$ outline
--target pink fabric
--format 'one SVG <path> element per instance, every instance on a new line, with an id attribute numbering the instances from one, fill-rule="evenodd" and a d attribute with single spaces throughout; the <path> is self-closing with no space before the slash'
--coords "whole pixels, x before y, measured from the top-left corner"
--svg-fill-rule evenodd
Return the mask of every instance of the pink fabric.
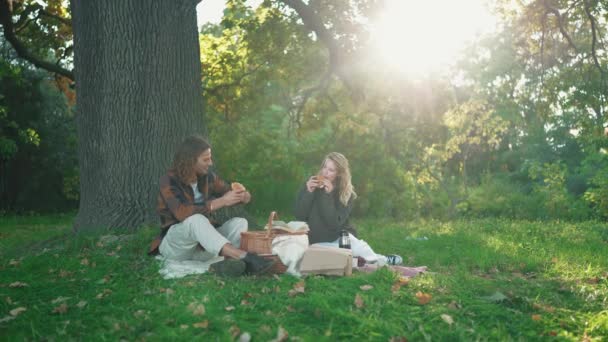
<path id="1" fill-rule="evenodd" d="M 413 267 L 397 266 L 393 266 L 387 265 L 382 267 L 388 267 L 392 271 L 402 276 L 407 277 L 413 277 L 419 274 L 428 271 L 426 266 Z M 380 268 L 378 265 L 372 264 L 365 264 L 365 265 L 357 268 L 357 270 L 368 273 L 374 272 Z"/>

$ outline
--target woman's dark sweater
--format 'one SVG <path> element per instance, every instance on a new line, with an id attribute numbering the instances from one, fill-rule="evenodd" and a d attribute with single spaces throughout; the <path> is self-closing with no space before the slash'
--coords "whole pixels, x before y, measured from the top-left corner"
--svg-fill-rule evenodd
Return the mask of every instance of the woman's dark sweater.
<path id="1" fill-rule="evenodd" d="M 309 243 L 328 242 L 333 242 L 339 238 L 341 229 L 348 230 L 351 234 L 356 235 L 355 229 L 350 225 L 349 218 L 353 205 L 352 196 L 345 207 L 338 199 L 339 189 L 335 188 L 332 192 L 328 194 L 322 189 L 316 189 L 312 193 L 307 191 L 305 184 L 304 187 L 300 190 L 296 199 L 295 210 L 295 216 L 297 220 L 306 221 L 310 229 L 309 238 Z"/>

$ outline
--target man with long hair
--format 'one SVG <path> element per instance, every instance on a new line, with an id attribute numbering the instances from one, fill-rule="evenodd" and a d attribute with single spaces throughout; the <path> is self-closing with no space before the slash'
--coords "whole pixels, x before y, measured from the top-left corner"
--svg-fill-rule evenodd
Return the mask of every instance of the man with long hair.
<path id="1" fill-rule="evenodd" d="M 220 225 L 211 221 L 209 217 L 215 210 L 243 203 L 248 203 L 251 199 L 251 194 L 245 190 L 232 190 L 231 185 L 209 169 L 213 164 L 210 144 L 203 138 L 191 135 L 182 142 L 175 154 L 172 167 L 161 179 L 157 207 L 161 223 L 161 235 L 156 244 L 151 245 L 151 254 L 160 252 L 164 257 L 175 260 L 206 260 L 219 256 L 224 256 L 225 260 L 210 265 L 210 271 L 219 275 L 236 276 L 245 273 L 253 275 L 263 274 L 270 270 L 274 262 L 239 249 L 241 232 L 247 231 L 248 223 L 246 219 L 238 217 L 233 218 Z"/>

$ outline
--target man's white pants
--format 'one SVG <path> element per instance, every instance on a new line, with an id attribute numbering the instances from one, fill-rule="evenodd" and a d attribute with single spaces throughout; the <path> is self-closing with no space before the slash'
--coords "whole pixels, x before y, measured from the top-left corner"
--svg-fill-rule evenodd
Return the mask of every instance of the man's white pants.
<path id="1" fill-rule="evenodd" d="M 225 244 L 229 243 L 238 248 L 240 247 L 241 232 L 246 232 L 248 228 L 247 220 L 243 218 L 232 218 L 220 227 L 216 229 L 204 215 L 196 214 L 189 217 L 182 222 L 172 225 L 163 239 L 159 247 L 160 252 L 165 258 L 176 260 L 199 260 L 204 261 L 217 257 Z M 204 249 L 199 248 L 199 243 Z"/>
<path id="2" fill-rule="evenodd" d="M 366 241 L 358 239 L 353 235 L 349 233 L 349 236 L 351 245 L 351 249 L 353 257 L 361 257 L 365 259 L 367 263 L 378 263 L 381 267 L 387 263 L 387 258 L 383 255 L 375 253 Z M 334 247 L 339 247 L 339 239 L 332 242 L 323 242 L 312 244 L 314 245 Z"/>

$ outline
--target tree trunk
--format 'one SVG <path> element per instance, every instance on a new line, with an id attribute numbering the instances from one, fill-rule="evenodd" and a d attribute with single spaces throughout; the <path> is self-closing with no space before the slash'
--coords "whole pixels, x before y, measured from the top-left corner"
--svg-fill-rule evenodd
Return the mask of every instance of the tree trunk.
<path id="1" fill-rule="evenodd" d="M 159 178 L 169 166 L 176 146 L 188 134 L 206 135 L 203 114 L 200 56 L 195 7 L 195 0 L 136 0 L 102 1 L 72 0 L 72 9 L 74 40 L 74 56 L 77 103 L 77 117 L 80 176 L 80 205 L 74 228 L 78 231 L 105 228 L 136 228 L 144 224 L 159 222 L 155 210 Z"/>

